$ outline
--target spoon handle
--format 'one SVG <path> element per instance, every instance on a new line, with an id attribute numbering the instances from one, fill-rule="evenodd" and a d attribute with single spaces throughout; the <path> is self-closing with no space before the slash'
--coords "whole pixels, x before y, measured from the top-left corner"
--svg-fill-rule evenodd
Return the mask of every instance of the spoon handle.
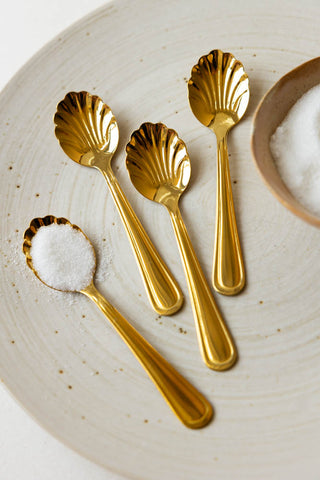
<path id="1" fill-rule="evenodd" d="M 150 302 L 155 311 L 162 315 L 170 315 L 179 310 L 183 302 L 183 295 L 179 286 L 152 243 L 128 201 L 111 169 L 107 170 L 100 170 L 103 174 L 106 180 L 118 210 L 136 258 L 144 283 Z"/>
<path id="2" fill-rule="evenodd" d="M 192 245 L 178 207 L 169 211 L 179 246 L 191 299 L 194 316 L 200 349 L 204 361 L 207 366 L 215 370 L 225 370 L 231 367 L 236 360 L 237 355 L 236 350 L 231 337 L 215 302 Z"/>
<path id="3" fill-rule="evenodd" d="M 237 228 L 230 176 L 228 155 L 226 135 L 217 141 L 217 191 L 216 214 L 215 246 L 213 264 L 213 274 L 212 279 L 215 290 L 224 295 L 234 295 L 240 292 L 243 288 L 245 284 L 245 273 L 243 260 Z"/>
<path id="4" fill-rule="evenodd" d="M 97 290 L 95 286 L 92 284 L 80 291 L 94 301 L 99 308 L 105 315 L 122 338 L 140 362 L 163 396 L 179 419 L 188 427 L 194 429 L 204 427 L 211 419 L 213 414 L 213 410 L 210 404 L 200 392 L 199 392 L 162 357 Z"/>

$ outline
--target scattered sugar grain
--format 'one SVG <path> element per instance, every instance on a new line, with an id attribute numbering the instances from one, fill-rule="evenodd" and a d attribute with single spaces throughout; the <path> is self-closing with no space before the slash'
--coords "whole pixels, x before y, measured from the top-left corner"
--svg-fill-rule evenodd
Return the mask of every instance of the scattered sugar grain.
<path id="1" fill-rule="evenodd" d="M 320 84 L 307 91 L 294 105 L 290 110 L 286 117 L 272 136 L 270 142 L 270 148 L 280 174 L 284 182 L 295 198 L 307 209 L 316 215 L 320 216 Z"/>
<path id="2" fill-rule="evenodd" d="M 31 246 L 31 253 L 33 265 L 39 276 L 47 285 L 59 290 L 68 291 L 79 291 L 87 286 L 91 283 L 94 274 L 95 266 L 95 255 L 93 247 L 83 234 L 69 225 L 59 224 L 53 224 L 41 227 L 33 238 Z"/>
<path id="3" fill-rule="evenodd" d="M 111 268 L 110 267 L 112 263 L 113 259 L 113 253 L 111 244 L 106 241 L 101 242 L 101 236 L 95 235 L 90 235 L 90 239 L 95 247 L 96 254 L 97 266 L 95 276 L 95 280 L 97 283 L 101 283 L 107 280 L 110 275 Z"/>

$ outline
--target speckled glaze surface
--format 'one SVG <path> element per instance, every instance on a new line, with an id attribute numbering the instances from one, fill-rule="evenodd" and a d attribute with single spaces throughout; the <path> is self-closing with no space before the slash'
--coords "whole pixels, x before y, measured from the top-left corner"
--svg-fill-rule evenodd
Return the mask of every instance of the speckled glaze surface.
<path id="1" fill-rule="evenodd" d="M 320 7 L 315 1 L 257 3 L 253 1 L 158 2 L 117 0 L 71 27 L 43 49 L 14 77 L 0 96 L 1 267 L 0 377 L 20 403 L 49 431 L 72 448 L 115 473 L 130 479 L 148 480 L 279 479 L 320 478 L 320 339 L 318 277 L 320 246 L 320 231 L 289 213 L 265 187 L 250 157 L 250 138 L 252 115 L 263 94 L 285 73 L 318 54 L 318 22 Z M 215 205 L 215 138 L 198 123 L 188 105 L 187 79 L 197 59 L 214 48 L 232 52 L 242 62 L 250 78 L 251 96 L 248 112 L 229 138 L 230 164 L 237 219 L 247 274 L 247 287 L 236 299 L 214 295 L 234 336 L 240 360 L 230 372 L 213 372 L 204 367 L 199 355 L 190 302 L 187 296 L 183 310 L 172 317 L 158 317 L 150 308 L 128 241 L 102 177 L 66 158 L 54 136 L 53 117 L 57 104 L 67 92 L 85 90 L 99 95 L 111 107 L 119 123 L 120 141 L 113 167 L 125 193 L 166 262 L 187 294 L 183 272 L 169 219 L 164 210 L 136 193 L 126 172 L 124 150 L 132 132 L 145 121 L 162 122 L 175 129 L 187 145 L 192 167 L 191 182 L 180 204 L 190 236 L 206 276 L 210 279 Z M 32 218 L 49 214 L 65 217 L 81 227 L 93 241 L 100 263 L 110 262 L 106 275 L 98 266 L 98 288 L 164 356 L 210 399 L 215 409 L 215 420 L 202 431 L 189 431 L 175 418 L 144 372 L 101 315 L 84 297 L 52 292 L 40 283 L 27 267 L 21 249 L 23 233 Z"/>

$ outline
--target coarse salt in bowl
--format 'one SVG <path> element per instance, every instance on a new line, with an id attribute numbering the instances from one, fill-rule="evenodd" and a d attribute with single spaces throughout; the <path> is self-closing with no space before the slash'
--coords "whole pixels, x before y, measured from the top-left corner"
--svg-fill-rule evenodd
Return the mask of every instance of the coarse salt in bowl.
<path id="1" fill-rule="evenodd" d="M 317 134 L 320 139 L 320 109 L 317 115 L 317 106 L 302 98 L 303 105 L 295 105 L 300 98 L 314 87 L 320 84 L 320 56 L 303 64 L 291 71 L 279 80 L 266 94 L 260 103 L 254 116 L 251 146 L 254 160 L 259 171 L 267 185 L 280 202 L 296 215 L 311 224 L 320 227 L 320 210 L 316 205 L 318 196 L 317 189 L 313 187 L 320 177 L 320 158 L 315 159 L 316 163 L 310 162 L 310 153 L 319 151 L 317 144 Z M 294 141 L 299 144 L 300 156 L 298 164 L 295 157 L 283 157 L 286 143 L 292 145 L 290 137 L 295 136 Z M 294 105 L 296 110 L 293 114 L 296 122 L 283 122 Z M 305 151 L 303 151 L 304 143 L 307 142 L 306 135 L 313 145 L 305 145 Z M 280 130 L 273 136 L 281 124 Z M 280 148 L 281 142 L 283 147 L 282 152 Z M 282 153 L 282 160 L 278 155 Z"/>

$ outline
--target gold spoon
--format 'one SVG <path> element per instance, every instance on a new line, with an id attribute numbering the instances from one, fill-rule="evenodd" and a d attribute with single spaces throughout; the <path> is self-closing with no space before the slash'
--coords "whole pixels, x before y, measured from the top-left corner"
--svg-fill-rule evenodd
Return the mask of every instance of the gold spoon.
<path id="1" fill-rule="evenodd" d="M 208 424 L 211 419 L 213 414 L 213 410 L 210 404 L 200 392 L 198 391 L 161 356 L 96 289 L 93 279 L 95 273 L 93 270 L 91 283 L 86 287 L 78 291 L 90 298 L 98 307 L 110 322 L 140 362 L 171 408 L 177 416 L 187 427 L 195 429 L 203 427 Z M 54 288 L 45 283 L 34 268 L 31 253 L 32 240 L 39 228 L 53 224 L 67 224 L 83 234 L 93 249 L 90 241 L 77 225 L 72 225 L 66 218 L 57 218 L 50 215 L 43 218 L 36 218 L 32 220 L 29 227 L 25 232 L 24 236 L 23 251 L 26 257 L 27 264 L 41 282 L 50 288 Z"/>
<path id="2" fill-rule="evenodd" d="M 192 68 L 191 77 L 188 83 L 189 93 L 189 102 L 192 110 L 197 119 L 215 133 L 217 140 L 217 195 L 215 245 L 213 265 L 213 286 L 219 293 L 227 295 L 234 295 L 240 292 L 245 284 L 245 271 L 236 222 L 230 177 L 227 144 L 227 135 L 230 129 L 239 122 L 246 110 L 249 100 L 249 86 L 248 77 L 244 70 L 243 66 L 232 54 L 223 52 L 219 50 L 214 50 L 207 55 L 200 58 L 198 64 Z"/>
<path id="3" fill-rule="evenodd" d="M 163 205 L 168 209 L 177 239 L 186 276 L 190 295 L 201 353 L 205 363 L 208 367 L 217 370 L 225 370 L 233 365 L 237 357 L 236 350 L 229 332 L 216 305 L 193 248 L 181 215 L 178 205 L 179 199 L 189 182 L 191 170 L 189 157 L 184 143 L 173 129 L 168 129 L 164 124 L 143 123 L 140 128 L 132 134 L 131 139 L 127 146 L 127 168 L 132 182 L 138 191 L 147 198 Z"/>
<path id="4" fill-rule="evenodd" d="M 56 125 L 55 133 L 64 152 L 73 160 L 82 165 L 95 168 L 103 174 L 116 205 L 125 228 L 139 267 L 150 302 L 156 312 L 163 315 L 170 315 L 179 310 L 183 302 L 183 295 L 177 283 L 159 255 L 124 194 L 111 168 L 111 161 L 118 145 L 119 131 L 116 120 L 110 108 L 98 97 L 83 91 L 81 92 L 69 92 L 58 105 L 54 120 Z"/>

